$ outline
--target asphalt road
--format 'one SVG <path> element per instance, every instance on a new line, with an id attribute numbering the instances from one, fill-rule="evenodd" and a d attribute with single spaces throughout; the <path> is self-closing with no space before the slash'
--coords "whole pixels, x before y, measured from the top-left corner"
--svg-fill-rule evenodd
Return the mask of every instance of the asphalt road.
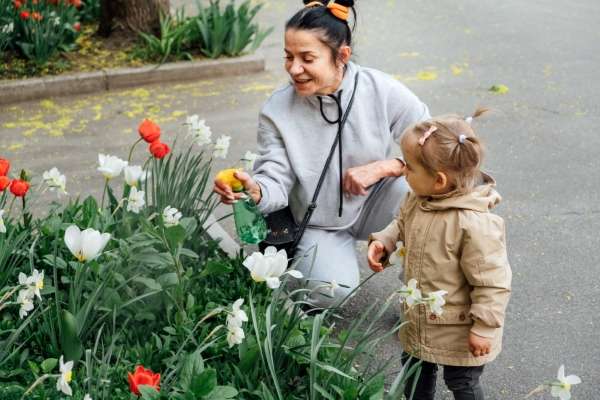
<path id="1" fill-rule="evenodd" d="M 504 200 L 496 211 L 506 219 L 510 260 L 514 271 L 513 292 L 506 323 L 504 351 L 482 376 L 488 399 L 521 399 L 541 382 L 555 377 L 559 364 L 565 364 L 567 373 L 580 375 L 584 383 L 573 388 L 573 399 L 600 399 L 600 326 L 596 320 L 600 312 L 600 256 L 598 252 L 600 223 L 600 136 L 595 130 L 600 124 L 598 95 L 600 80 L 593 75 L 600 70 L 600 3 L 596 0 L 575 0 L 568 2 L 542 0 L 493 2 L 488 0 L 427 1 L 359 0 L 354 61 L 395 75 L 428 104 L 433 114 L 452 112 L 466 114 L 483 104 L 494 111 L 475 126 L 489 148 L 486 169 L 494 175 Z M 256 114 L 269 93 L 287 80 L 283 70 L 282 32 L 285 21 L 299 6 L 300 1 L 265 1 L 259 20 L 276 28 L 262 48 L 269 64 L 265 73 L 184 84 L 152 86 L 141 89 L 20 104 L 0 110 L 0 154 L 13 160 L 17 168 L 24 167 L 40 173 L 54 165 L 67 174 L 69 190 L 73 195 L 99 194 L 102 186 L 94 167 L 98 151 L 126 157 L 128 147 L 135 139 L 137 122 L 148 115 L 160 121 L 166 136 L 182 132 L 186 113 L 202 115 L 215 133 L 232 135 L 230 157 L 216 167 L 234 164 L 248 149 L 255 149 Z M 352 314 L 376 299 L 385 299 L 397 286 L 396 272 L 390 270 L 372 279 L 347 312 Z M 380 352 L 382 357 L 400 352 L 396 340 L 386 342 Z M 491 93 L 490 86 L 502 84 L 509 88 L 506 94 Z M 441 383 L 437 399 L 452 399 Z M 390 325 L 396 316 L 390 311 L 385 319 Z M 135 159 L 144 158 L 141 149 Z"/>

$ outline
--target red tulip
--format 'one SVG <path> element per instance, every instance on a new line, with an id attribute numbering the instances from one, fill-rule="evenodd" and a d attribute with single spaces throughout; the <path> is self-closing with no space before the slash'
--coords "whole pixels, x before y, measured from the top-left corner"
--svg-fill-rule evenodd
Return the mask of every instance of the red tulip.
<path id="1" fill-rule="evenodd" d="M 10 169 L 10 163 L 8 160 L 0 158 L 0 176 L 6 176 L 8 173 Z"/>
<path id="2" fill-rule="evenodd" d="M 149 149 L 150 152 L 155 158 L 160 159 L 164 158 L 170 151 L 170 149 L 168 145 L 164 143 L 160 142 L 160 140 L 156 140 L 156 141 L 150 144 Z"/>
<path id="3" fill-rule="evenodd" d="M 81 24 L 78 22 L 76 22 L 73 26 L 74 30 L 78 32 L 81 30 Z"/>
<path id="4" fill-rule="evenodd" d="M 146 142 L 151 143 L 157 141 L 160 137 L 160 127 L 156 124 L 150 120 L 144 119 L 140 125 L 138 131 L 140 135 Z"/>
<path id="5" fill-rule="evenodd" d="M 37 21 L 41 21 L 43 18 L 43 16 L 38 12 L 33 12 L 31 15 L 32 19 Z"/>
<path id="6" fill-rule="evenodd" d="M 11 181 L 9 180 L 11 179 L 6 176 L 0 176 L 0 191 L 4 191 L 7 187 L 9 187 Z"/>
<path id="7" fill-rule="evenodd" d="M 14 0 L 13 3 L 14 6 L 17 10 L 21 8 L 22 4 L 21 1 L 17 0 Z"/>
<path id="8" fill-rule="evenodd" d="M 11 182 L 10 186 L 10 190 L 13 195 L 17 197 L 24 197 L 28 191 L 30 186 L 29 182 L 19 179 L 15 179 Z"/>
<path id="9" fill-rule="evenodd" d="M 27 11 L 22 11 L 20 14 L 20 18 L 23 20 L 25 20 L 29 19 L 30 15 L 31 14 Z"/>
<path id="10" fill-rule="evenodd" d="M 128 373 L 128 379 L 130 391 L 134 394 L 139 396 L 140 392 L 138 387 L 141 385 L 145 385 L 149 386 L 153 388 L 157 391 L 160 391 L 160 374 L 154 373 L 150 370 L 146 369 L 142 366 L 137 366 L 133 374 Z"/>

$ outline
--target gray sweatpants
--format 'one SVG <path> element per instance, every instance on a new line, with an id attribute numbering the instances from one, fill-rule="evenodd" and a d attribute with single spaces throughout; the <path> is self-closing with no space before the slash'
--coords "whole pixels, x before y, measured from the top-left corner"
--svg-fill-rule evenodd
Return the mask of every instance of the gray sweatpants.
<path id="1" fill-rule="evenodd" d="M 404 177 L 399 178 L 386 178 L 379 182 L 369 195 L 358 219 L 350 228 L 342 230 L 326 230 L 314 228 L 307 228 L 297 248 L 296 255 L 300 260 L 296 268 L 302 272 L 307 282 L 307 288 L 314 290 L 310 302 L 318 307 L 328 307 L 339 304 L 360 282 L 359 264 L 366 262 L 366 255 L 361 255 L 365 260 L 358 260 L 359 255 L 356 249 L 356 240 L 367 240 L 369 234 L 383 229 L 395 218 L 409 189 Z M 332 298 L 330 286 L 333 281 L 346 287 L 337 287 Z"/>

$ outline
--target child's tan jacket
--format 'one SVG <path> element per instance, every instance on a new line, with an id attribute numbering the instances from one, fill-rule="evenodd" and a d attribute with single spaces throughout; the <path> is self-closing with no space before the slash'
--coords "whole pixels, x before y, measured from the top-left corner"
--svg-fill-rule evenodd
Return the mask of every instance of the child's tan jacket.
<path id="1" fill-rule="evenodd" d="M 406 248 L 404 280 L 416 279 L 423 295 L 439 290 L 447 290 L 446 303 L 441 316 L 436 316 L 422 304 L 409 309 L 403 305 L 406 324 L 401 328 L 399 336 L 404 350 L 422 360 L 438 364 L 458 366 L 478 366 L 492 361 L 500 352 L 505 311 L 509 299 L 512 275 L 506 252 L 504 223 L 502 218 L 489 211 L 502 199 L 494 189 L 495 183 L 491 177 L 484 175 L 484 184 L 479 186 L 471 193 L 460 195 L 454 193 L 422 199 L 410 193 L 401 209 L 398 218 L 382 231 L 371 235 L 371 240 L 380 240 L 390 255 L 395 249 L 397 241 L 403 241 Z M 468 337 L 470 332 L 492 339 L 492 350 L 488 356 L 474 357 L 468 349 Z"/>

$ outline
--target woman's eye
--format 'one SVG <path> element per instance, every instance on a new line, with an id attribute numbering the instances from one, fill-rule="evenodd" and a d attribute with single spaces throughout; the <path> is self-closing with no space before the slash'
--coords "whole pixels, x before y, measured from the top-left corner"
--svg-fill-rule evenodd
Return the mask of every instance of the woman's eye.
<path id="1" fill-rule="evenodd" d="M 307 63 L 311 63 L 315 60 L 313 59 L 304 59 L 304 62 Z"/>

